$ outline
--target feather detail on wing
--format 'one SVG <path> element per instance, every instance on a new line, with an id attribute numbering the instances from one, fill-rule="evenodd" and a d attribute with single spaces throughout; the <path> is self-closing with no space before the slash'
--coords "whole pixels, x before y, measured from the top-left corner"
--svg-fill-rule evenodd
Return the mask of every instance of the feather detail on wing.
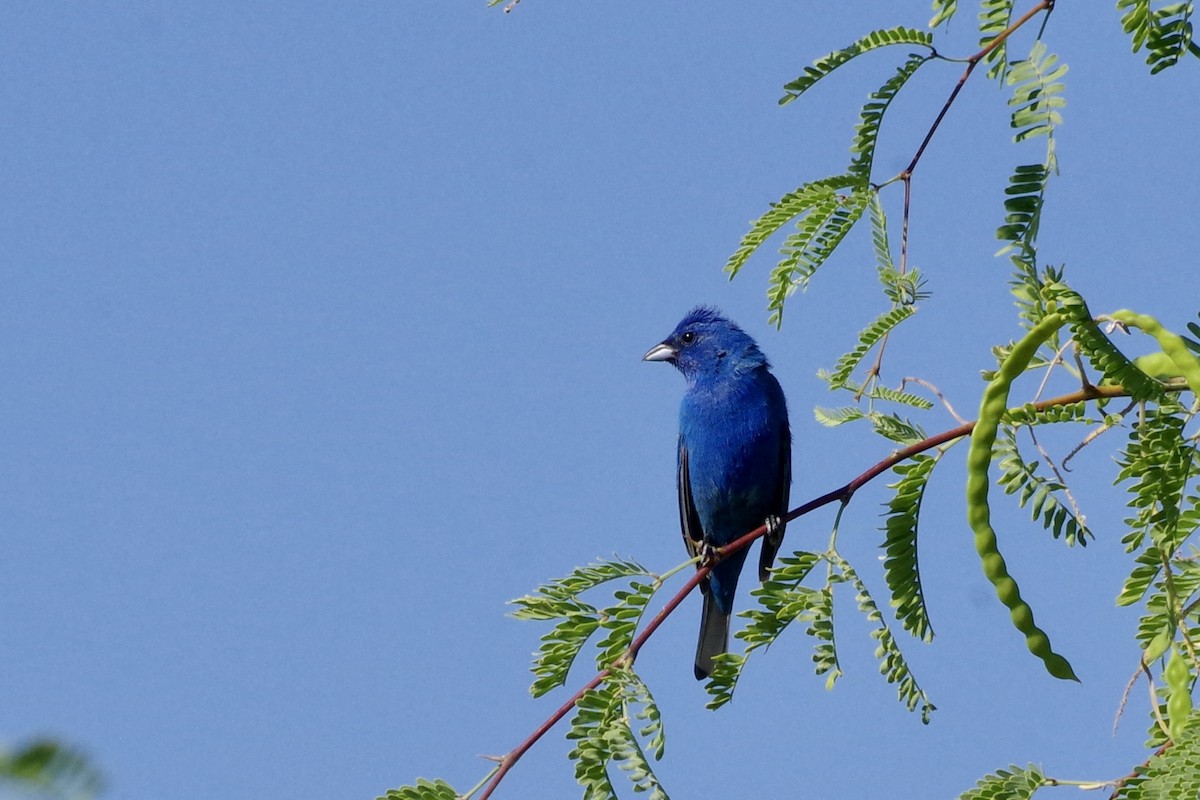
<path id="1" fill-rule="evenodd" d="M 686 549 L 692 558 L 700 555 L 704 537 L 704 532 L 693 500 L 688 463 L 688 450 L 681 436 L 679 442 L 678 475 L 678 494 L 681 528 Z M 706 593 L 709 591 L 709 582 L 705 580 L 701 582 L 701 590 Z"/>
<path id="2" fill-rule="evenodd" d="M 773 514 L 779 517 L 780 523 L 776 529 L 763 537 L 759 563 L 759 581 L 766 581 L 776 555 L 782 543 L 787 523 L 783 521 L 789 510 L 791 475 L 791 441 L 790 428 L 785 420 L 780 436 L 779 471 L 779 479 L 774 496 L 775 500 Z"/>

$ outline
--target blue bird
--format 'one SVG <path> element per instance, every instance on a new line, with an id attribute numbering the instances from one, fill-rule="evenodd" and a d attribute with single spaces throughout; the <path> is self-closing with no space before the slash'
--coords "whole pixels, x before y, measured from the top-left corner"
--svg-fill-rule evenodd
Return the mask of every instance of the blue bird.
<path id="1" fill-rule="evenodd" d="M 680 517 L 685 546 L 693 556 L 727 544 L 765 523 L 769 534 L 764 538 L 759 563 L 759 580 L 766 579 L 783 537 L 791 480 L 791 438 L 784 394 L 755 341 L 716 309 L 700 306 L 689 312 L 667 338 L 649 350 L 642 360 L 671 362 L 684 376 L 688 385 L 680 406 L 677 472 Z M 727 651 L 734 592 L 748 552 L 744 549 L 717 563 L 702 584 L 703 612 L 695 662 L 695 677 L 702 681 L 712 672 L 714 656 Z"/>

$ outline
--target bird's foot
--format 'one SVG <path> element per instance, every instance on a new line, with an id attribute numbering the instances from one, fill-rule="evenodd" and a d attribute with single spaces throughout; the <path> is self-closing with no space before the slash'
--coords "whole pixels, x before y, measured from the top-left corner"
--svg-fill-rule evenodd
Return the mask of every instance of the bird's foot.
<path id="1" fill-rule="evenodd" d="M 780 515 L 769 515 L 765 520 L 764 524 L 766 528 L 765 536 L 768 541 L 777 545 L 781 541 L 784 524 Z"/>
<path id="2" fill-rule="evenodd" d="M 699 566 L 711 566 L 719 561 L 721 556 L 718 547 L 707 541 L 702 541 L 699 546 L 698 551 L 700 558 Z"/>

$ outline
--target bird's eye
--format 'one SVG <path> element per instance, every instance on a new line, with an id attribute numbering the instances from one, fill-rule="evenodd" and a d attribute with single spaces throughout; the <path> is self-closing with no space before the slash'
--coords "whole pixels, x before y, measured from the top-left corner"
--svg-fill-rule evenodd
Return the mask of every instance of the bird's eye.
<path id="1" fill-rule="evenodd" d="M 695 333 L 691 331 L 687 331 L 681 336 L 681 340 L 684 345 L 690 345 L 695 341 L 696 337 Z"/>

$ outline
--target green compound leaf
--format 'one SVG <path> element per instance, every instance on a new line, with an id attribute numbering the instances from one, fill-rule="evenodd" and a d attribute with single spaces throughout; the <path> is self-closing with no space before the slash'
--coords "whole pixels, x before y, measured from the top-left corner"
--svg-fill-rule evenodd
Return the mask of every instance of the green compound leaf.
<path id="1" fill-rule="evenodd" d="M 910 393 L 895 390 L 885 387 L 877 386 L 867 395 L 872 398 L 910 406 L 923 410 L 930 410 L 933 406 L 933 402 L 926 398 Z"/>
<path id="2" fill-rule="evenodd" d="M 613 594 L 618 603 L 603 610 L 600 617 L 600 627 L 607 631 L 607 635 L 599 642 L 596 660 L 598 669 L 606 668 L 625 653 L 631 644 L 639 624 L 649 602 L 657 588 L 656 584 L 643 581 L 631 581 L 628 590 L 618 590 Z"/>
<path id="3" fill-rule="evenodd" d="M 929 477 L 939 460 L 939 456 L 917 455 L 909 462 L 896 465 L 893 470 L 900 480 L 888 486 L 895 491 L 888 504 L 884 528 L 886 536 L 883 546 L 886 553 L 884 564 L 885 579 L 891 592 L 891 604 L 899 621 L 913 636 L 926 642 L 932 641 L 934 634 L 929 618 L 921 584 L 918 560 L 917 535 L 920 508 Z"/>
<path id="4" fill-rule="evenodd" d="M 958 800 L 1028 800 L 1044 784 L 1045 778 L 1040 769 L 1033 765 L 1022 768 L 1013 765 L 1006 770 L 1002 769 L 981 779 L 974 788 L 960 795 Z"/>
<path id="5" fill-rule="evenodd" d="M 780 106 L 793 101 L 823 78 L 858 56 L 884 47 L 903 44 L 923 46 L 932 49 L 933 34 L 917 30 L 901 27 L 877 30 L 870 33 L 846 47 L 832 52 L 818 59 L 794 80 L 785 85 L 785 95 L 779 99 Z"/>
<path id="6" fill-rule="evenodd" d="M 1185 52 L 1200 57 L 1200 50 L 1192 40 L 1193 31 L 1190 19 L 1194 9 L 1192 1 L 1167 3 L 1155 9 L 1151 0 L 1117 0 L 1117 8 L 1124 12 L 1121 20 L 1123 29 L 1131 38 L 1133 52 L 1139 52 L 1144 46 L 1147 50 L 1146 62 L 1151 68 L 1152 75 L 1176 64 Z"/>
<path id="7" fill-rule="evenodd" d="M 986 47 L 1011 25 L 1014 0 L 983 0 L 979 14 L 980 47 Z M 985 60 L 990 66 L 988 72 L 990 78 L 1003 77 L 1007 66 L 1008 41 L 1004 40 L 987 55 Z"/>
<path id="8" fill-rule="evenodd" d="M 595 609 L 577 599 L 580 594 L 607 582 L 635 576 L 651 576 L 643 566 L 631 560 L 601 560 L 583 567 L 578 567 L 568 576 L 547 583 L 537 588 L 534 594 L 515 599 L 509 602 L 519 608 L 512 614 L 515 618 L 529 620 L 548 620 L 566 616 L 583 611 L 594 612 Z"/>
<path id="9" fill-rule="evenodd" d="M 1147 534 L 1157 550 L 1170 556 L 1195 529 L 1196 515 L 1192 513 L 1183 518 L 1185 525 L 1180 525 L 1186 486 L 1195 469 L 1197 454 L 1195 443 L 1184 437 L 1183 429 L 1189 418 L 1176 403 L 1163 403 L 1134 426 L 1127 446 L 1117 459 L 1120 468 L 1115 482 L 1129 481 L 1130 506 L 1136 514 L 1125 521 L 1130 530 L 1124 541 L 1131 550 L 1139 547 Z"/>
<path id="10" fill-rule="evenodd" d="M 871 192 L 869 188 L 858 186 L 848 195 L 839 194 L 830 187 L 821 188 L 814 202 L 796 222 L 796 231 L 787 237 L 779 250 L 783 257 L 771 272 L 767 291 L 769 322 L 781 328 L 784 303 L 797 289 L 805 288 L 816 271 L 830 256 L 862 215 Z"/>
<path id="11" fill-rule="evenodd" d="M 1065 86 L 1061 80 L 1068 70 L 1068 66 L 1059 63 L 1056 55 L 1048 53 L 1043 42 L 1039 40 L 1034 43 L 1029 59 L 1013 63 L 1006 79 L 1013 91 L 1008 104 L 1012 108 L 1010 124 L 1017 131 L 1013 137 L 1015 142 L 1039 136 L 1052 136 L 1054 128 L 1062 124 L 1061 108 L 1066 105 Z"/>
<path id="12" fill-rule="evenodd" d="M 1036 275 L 1036 239 L 1043 206 L 1045 189 L 1051 170 L 1044 164 L 1018 166 L 1010 177 L 1008 186 L 1005 190 L 1005 222 L 996 230 L 997 239 L 1008 243 L 996 254 L 1001 255 L 1015 251 L 1023 274 L 1040 289 L 1041 282 Z"/>
<path id="13" fill-rule="evenodd" d="M 652 800 L 669 800 L 651 768 L 639 736 L 643 737 L 657 760 L 661 756 L 665 745 L 658 710 L 646 686 L 637 675 L 626 670 L 613 669 L 601 685 L 585 693 L 576 704 L 576 712 L 566 736 L 575 744 L 569 756 L 574 763 L 576 779 L 584 789 L 583 798 L 616 798 L 617 794 L 609 770 L 610 765 L 615 765 L 626 775 L 636 793 L 648 792 Z M 630 724 L 633 719 L 643 724 L 636 735 Z"/>
<path id="14" fill-rule="evenodd" d="M 652 577 L 646 569 L 633 560 L 601 561 L 576 569 L 569 575 L 541 586 L 532 594 L 510 602 L 519 608 L 512 615 L 519 619 L 545 621 L 558 620 L 553 628 L 542 637 L 531 667 L 535 680 L 530 688 L 531 694 L 537 698 L 564 684 L 571 668 L 587 641 L 598 629 L 603 628 L 608 633 L 600 644 L 601 667 L 605 666 L 627 647 L 646 604 L 658 586 L 657 582 L 632 580 L 641 577 Z M 615 580 L 630 581 L 629 588 L 613 593 L 619 603 L 602 611 L 578 597 L 583 593 Z"/>
<path id="15" fill-rule="evenodd" d="M 776 233 L 786 224 L 807 213 L 819 203 L 826 201 L 839 191 L 858 187 L 862 183 L 853 175 L 841 175 L 810 182 L 785 195 L 779 200 L 771 204 L 770 209 L 759 218 L 751 223 L 751 230 L 743 236 L 738 248 L 728 259 L 724 269 L 731 279 L 736 276 L 746 262 L 770 236 Z"/>
<path id="16" fill-rule="evenodd" d="M 888 682 L 897 686 L 898 699 L 911 711 L 915 711 L 919 705 L 923 724 L 928 724 L 932 713 L 936 708 L 916 682 L 887 624 L 865 585 L 848 562 L 835 553 L 830 553 L 829 559 L 843 579 L 849 582 L 855 590 L 858 609 L 875 626 L 870 635 L 878 643 L 874 654 L 880 662 L 880 672 Z M 830 631 L 830 642 L 832 645 L 832 631 Z"/>
<path id="17" fill-rule="evenodd" d="M 873 411 L 868 415 L 876 433 L 892 441 L 906 445 L 913 444 L 926 438 L 926 433 L 919 425 L 909 420 L 902 418 L 895 414 Z"/>
<path id="18" fill-rule="evenodd" d="M 933 58 L 932 53 L 927 54 L 911 54 L 906 62 L 877 90 L 870 95 L 860 112 L 860 120 L 855 130 L 851 151 L 854 156 L 848 173 L 857 176 L 865 183 L 870 181 L 880 126 L 886 110 L 899 91 L 919 68 Z"/>
<path id="19" fill-rule="evenodd" d="M 1033 520 L 1041 523 L 1044 529 L 1051 531 L 1055 539 L 1062 538 L 1070 546 L 1077 544 L 1086 546 L 1088 538 L 1094 536 L 1085 523 L 1070 507 L 1059 500 L 1059 495 L 1067 489 L 1060 481 L 1038 474 L 1039 462 L 1024 462 L 1017 443 L 1015 429 L 1008 425 L 1001 425 L 993 452 L 1000 470 L 1000 475 L 997 481 L 1003 488 L 1006 494 L 1016 494 L 1020 507 L 1030 506 Z"/>
<path id="20" fill-rule="evenodd" d="M 858 342 L 854 349 L 839 358 L 832 373 L 827 377 L 831 389 L 842 388 L 846 386 L 853 372 L 874 346 L 878 343 L 902 322 L 916 313 L 916 307 L 909 305 L 902 305 L 885 312 L 878 317 L 859 334 Z"/>
<path id="21" fill-rule="evenodd" d="M 835 408 L 817 407 L 813 408 L 815 420 L 827 427 L 835 427 L 848 422 L 867 418 L 867 413 L 856 407 L 850 406 Z"/>

